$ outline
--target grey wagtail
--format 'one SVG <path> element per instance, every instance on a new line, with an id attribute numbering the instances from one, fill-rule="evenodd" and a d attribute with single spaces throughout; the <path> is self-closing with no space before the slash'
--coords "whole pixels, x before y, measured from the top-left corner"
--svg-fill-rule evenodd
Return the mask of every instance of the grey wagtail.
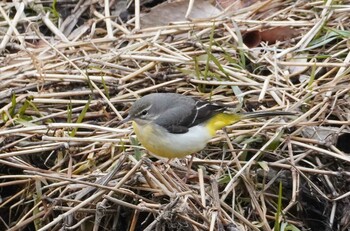
<path id="1" fill-rule="evenodd" d="M 170 158 L 181 158 L 204 149 L 209 140 L 215 136 L 217 130 L 244 119 L 270 116 L 289 115 L 294 115 L 294 113 L 279 111 L 263 112 L 239 113 L 233 112 L 232 108 L 214 103 L 195 99 L 191 97 L 173 93 L 154 93 L 145 96 L 136 101 L 129 110 L 129 114 L 121 123 L 129 121 L 133 121 L 133 127 L 137 137 L 141 144 L 155 156 Z"/>

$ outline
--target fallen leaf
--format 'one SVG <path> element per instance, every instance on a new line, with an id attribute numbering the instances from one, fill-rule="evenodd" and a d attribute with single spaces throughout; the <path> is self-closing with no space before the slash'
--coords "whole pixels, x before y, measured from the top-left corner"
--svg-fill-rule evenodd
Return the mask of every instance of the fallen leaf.
<path id="1" fill-rule="evenodd" d="M 333 127 L 317 126 L 308 126 L 310 127 L 305 127 L 302 131 L 302 135 L 307 138 L 314 139 L 318 141 L 326 144 L 330 144 L 334 145 L 337 143 L 337 139 L 339 134 L 339 130 L 341 130 L 337 127 Z"/>
<path id="2" fill-rule="evenodd" d="M 301 33 L 297 30 L 290 27 L 275 27 L 275 28 L 263 30 L 261 31 L 256 30 L 243 33 L 243 43 L 250 48 L 257 47 L 260 43 L 261 42 L 266 42 L 269 44 L 273 44 L 277 42 L 278 41 L 285 41 L 290 40 L 290 39 L 295 37 Z"/>
<path id="3" fill-rule="evenodd" d="M 218 7 L 222 8 L 220 9 L 225 9 L 228 7 L 230 7 L 230 10 L 228 11 L 236 11 L 250 6 L 256 3 L 256 2 L 260 2 L 260 0 L 217 0 L 216 2 Z"/>
<path id="4" fill-rule="evenodd" d="M 306 65 L 301 65 L 299 66 L 289 66 L 288 68 L 291 75 L 298 75 L 302 73 L 308 69 L 309 67 Z M 287 61 L 292 62 L 299 64 L 299 63 L 302 64 L 308 63 L 308 58 L 307 60 L 308 54 L 305 53 L 305 54 L 302 53 L 295 56 Z M 300 76 L 300 81 L 303 77 Z M 309 77 L 306 79 L 308 80 L 311 78 Z"/>
<path id="5" fill-rule="evenodd" d="M 185 18 L 189 4 L 189 1 L 184 1 L 170 2 L 172 3 L 165 2 L 156 6 L 156 7 L 152 8 L 150 12 L 145 14 L 141 18 L 141 24 L 142 28 L 149 27 L 153 27 L 158 26 L 167 25 L 172 22 L 183 21 L 187 21 L 195 19 L 199 19 L 212 18 L 220 14 L 221 11 L 212 5 L 211 5 L 210 1 L 204 0 L 196 0 L 190 13 L 187 19 Z"/>
<path id="6" fill-rule="evenodd" d="M 247 47 L 252 48 L 256 47 L 260 44 L 262 40 L 261 39 L 261 32 L 260 32 L 256 30 L 254 31 L 252 31 L 244 33 L 242 37 L 243 37 L 243 42 Z"/>
<path id="7" fill-rule="evenodd" d="M 290 27 L 276 27 L 274 28 L 261 31 L 260 35 L 262 40 L 262 41 L 267 42 L 270 44 L 273 44 L 277 42 L 278 41 L 284 41 L 289 40 L 294 37 L 295 37 L 300 34 L 300 31 Z"/>

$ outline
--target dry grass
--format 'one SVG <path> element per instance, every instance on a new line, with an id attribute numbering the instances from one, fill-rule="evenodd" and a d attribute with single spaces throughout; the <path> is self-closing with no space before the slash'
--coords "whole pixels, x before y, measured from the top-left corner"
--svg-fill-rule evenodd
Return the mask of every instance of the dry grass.
<path id="1" fill-rule="evenodd" d="M 232 16 L 210 21 L 183 22 L 165 26 L 135 30 L 139 25 L 140 17 L 139 13 L 127 22 L 117 24 L 117 19 L 103 4 L 113 4 L 107 0 L 85 5 L 60 5 L 68 13 L 76 7 L 65 29 L 57 28 L 58 18 L 51 12 L 51 3 L 0 2 L 0 115 L 0 195 L 0 230 L 58 230 L 64 227 L 71 230 L 273 230 L 276 222 L 316 230 L 350 230 L 350 191 L 349 123 L 350 117 L 350 1 L 267 1 L 267 8 L 262 8 L 260 3 L 236 11 Z M 186 173 L 189 159 L 175 160 L 167 164 L 162 160 L 150 158 L 142 147 L 138 146 L 129 123 L 118 128 L 116 123 L 126 116 L 127 110 L 135 99 L 152 92 L 174 92 L 235 105 L 245 110 L 285 110 L 297 112 L 299 116 L 239 122 L 218 133 L 205 150 L 197 154 L 187 183 L 182 180 Z M 291 39 L 250 49 L 243 45 L 240 33 L 235 28 L 245 31 L 275 27 L 276 26 L 294 27 L 301 35 Z M 278 209 L 278 199 L 282 202 Z"/>

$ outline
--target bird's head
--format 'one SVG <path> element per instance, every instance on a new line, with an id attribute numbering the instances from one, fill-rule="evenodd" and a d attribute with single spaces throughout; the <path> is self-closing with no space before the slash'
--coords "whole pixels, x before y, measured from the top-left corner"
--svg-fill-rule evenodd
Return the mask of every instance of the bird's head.
<path id="1" fill-rule="evenodd" d="M 145 124 L 150 122 L 153 121 L 159 117 L 162 111 L 166 110 L 167 106 L 168 107 L 166 103 L 164 105 L 164 99 L 159 97 L 157 94 L 151 94 L 143 97 L 137 100 L 132 106 L 129 111 L 129 115 L 121 122 L 123 123 L 129 121 L 134 121 L 139 124 Z"/>

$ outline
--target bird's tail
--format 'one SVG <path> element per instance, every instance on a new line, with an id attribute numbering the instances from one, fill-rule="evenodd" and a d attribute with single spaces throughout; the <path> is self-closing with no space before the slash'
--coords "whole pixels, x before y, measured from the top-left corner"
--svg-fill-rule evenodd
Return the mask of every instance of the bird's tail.
<path id="1" fill-rule="evenodd" d="M 210 135 L 214 136 L 216 131 L 223 128 L 224 127 L 235 123 L 243 119 L 262 117 L 276 116 L 280 116 L 295 115 L 295 113 L 280 111 L 271 111 L 265 112 L 267 111 L 263 112 L 259 112 L 239 113 L 230 113 L 226 112 L 222 113 L 219 113 L 214 116 L 208 121 L 206 123 L 207 128 L 210 130 Z"/>
<path id="2" fill-rule="evenodd" d="M 248 112 L 242 113 L 242 119 L 256 118 L 261 117 L 279 116 L 287 116 L 296 115 L 296 113 L 283 111 L 258 111 L 256 112 Z"/>

